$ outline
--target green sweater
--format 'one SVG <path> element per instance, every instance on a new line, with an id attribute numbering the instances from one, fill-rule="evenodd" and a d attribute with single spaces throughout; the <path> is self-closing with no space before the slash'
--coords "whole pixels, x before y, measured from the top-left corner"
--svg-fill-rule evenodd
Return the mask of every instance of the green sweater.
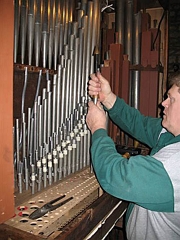
<path id="1" fill-rule="evenodd" d="M 152 214 L 157 213 L 159 221 L 161 222 L 159 214 L 163 213 L 170 213 L 179 212 L 178 217 L 180 221 L 180 190 L 179 192 L 180 175 L 177 182 L 177 173 L 172 169 L 180 167 L 180 165 L 177 158 L 180 157 L 180 136 L 175 137 L 164 129 L 162 127 L 160 118 L 145 117 L 137 110 L 129 106 L 121 99 L 118 97 L 113 107 L 108 112 L 110 117 L 116 125 L 139 141 L 149 146 L 152 150 L 150 155 L 145 156 L 139 155 L 130 157 L 130 159 L 123 158 L 116 150 L 115 145 L 111 138 L 107 136 L 107 131 L 103 129 L 97 130 L 92 137 L 92 148 L 91 146 L 92 161 L 97 178 L 103 189 L 110 194 L 121 199 L 131 202 L 127 214 L 127 232 L 128 239 L 136 240 L 147 239 L 167 239 L 165 238 L 155 238 L 156 234 L 154 218 Z M 170 226 L 173 233 L 169 236 L 164 234 L 163 236 L 174 237 L 170 239 L 180 239 L 180 222 L 178 226 Z M 152 221 L 150 225 L 146 224 L 143 232 L 141 220 L 146 221 Z M 175 218 L 174 224 L 176 225 L 177 216 L 174 213 L 173 218 Z M 169 163 L 170 158 L 175 166 Z M 164 225 L 160 223 L 163 232 Z M 141 236 L 137 233 L 141 230 Z M 138 219 L 141 219 L 139 226 Z M 174 158 L 178 151 L 178 156 Z M 168 219 L 171 223 L 173 219 Z M 176 231 L 172 228 L 179 229 Z M 160 234 L 162 235 L 161 231 L 159 230 Z M 175 189 L 177 193 L 175 195 Z"/>

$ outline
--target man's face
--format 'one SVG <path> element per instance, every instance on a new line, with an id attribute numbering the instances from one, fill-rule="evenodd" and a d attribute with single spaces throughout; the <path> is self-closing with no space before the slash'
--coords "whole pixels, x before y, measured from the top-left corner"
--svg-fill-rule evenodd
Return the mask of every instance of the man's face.
<path id="1" fill-rule="evenodd" d="M 162 105 L 164 108 L 163 114 L 164 112 L 162 123 L 163 127 L 165 128 L 175 136 L 179 135 L 180 133 L 180 92 L 178 92 L 179 87 L 178 87 L 175 85 L 173 85 L 169 90 L 167 94 L 167 96 L 168 96 L 166 100 L 162 102 Z"/>

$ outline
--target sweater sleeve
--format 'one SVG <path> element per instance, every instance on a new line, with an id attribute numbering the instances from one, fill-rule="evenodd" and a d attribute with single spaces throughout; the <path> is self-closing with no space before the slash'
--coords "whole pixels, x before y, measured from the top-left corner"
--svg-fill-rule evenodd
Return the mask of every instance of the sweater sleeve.
<path id="1" fill-rule="evenodd" d="M 109 138 L 105 129 L 99 129 L 93 134 L 92 139 L 92 145 L 91 149 L 92 159 L 93 166 L 98 180 L 103 189 L 110 194 L 121 199 L 136 203 L 137 204 L 150 210 L 157 211 L 161 211 L 172 212 L 174 208 L 173 186 L 169 177 L 161 162 L 152 157 L 139 155 L 131 157 L 129 160 L 123 157 L 116 151 L 114 143 L 110 137 Z"/>
<path id="2" fill-rule="evenodd" d="M 124 100 L 117 97 L 116 101 L 114 105 L 108 112 L 110 119 L 120 128 L 124 131 L 132 136 L 132 137 L 145 144 L 152 148 L 153 148 L 155 144 L 162 129 L 161 122 L 161 118 L 157 118 L 147 117 L 143 115 L 136 109 L 132 107 L 125 103 Z"/>

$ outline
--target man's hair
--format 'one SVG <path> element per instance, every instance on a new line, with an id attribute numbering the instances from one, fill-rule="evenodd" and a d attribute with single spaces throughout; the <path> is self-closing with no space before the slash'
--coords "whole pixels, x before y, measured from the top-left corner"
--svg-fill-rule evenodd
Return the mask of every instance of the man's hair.
<path id="1" fill-rule="evenodd" d="M 170 88 L 174 85 L 177 85 L 175 86 L 179 87 L 179 93 L 180 91 L 180 72 L 176 72 L 174 73 L 169 75 L 168 80 L 168 88 Z"/>

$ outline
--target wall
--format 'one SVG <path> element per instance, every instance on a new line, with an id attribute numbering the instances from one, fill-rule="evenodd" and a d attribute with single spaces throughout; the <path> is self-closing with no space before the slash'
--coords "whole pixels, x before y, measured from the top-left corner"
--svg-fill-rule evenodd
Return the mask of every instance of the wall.
<path id="1" fill-rule="evenodd" d="M 170 1 L 169 16 L 169 62 L 168 67 L 169 73 L 174 71 L 180 68 L 180 40 L 179 42 L 180 36 L 180 4 L 179 0 L 172 0 L 174 1 Z"/>

